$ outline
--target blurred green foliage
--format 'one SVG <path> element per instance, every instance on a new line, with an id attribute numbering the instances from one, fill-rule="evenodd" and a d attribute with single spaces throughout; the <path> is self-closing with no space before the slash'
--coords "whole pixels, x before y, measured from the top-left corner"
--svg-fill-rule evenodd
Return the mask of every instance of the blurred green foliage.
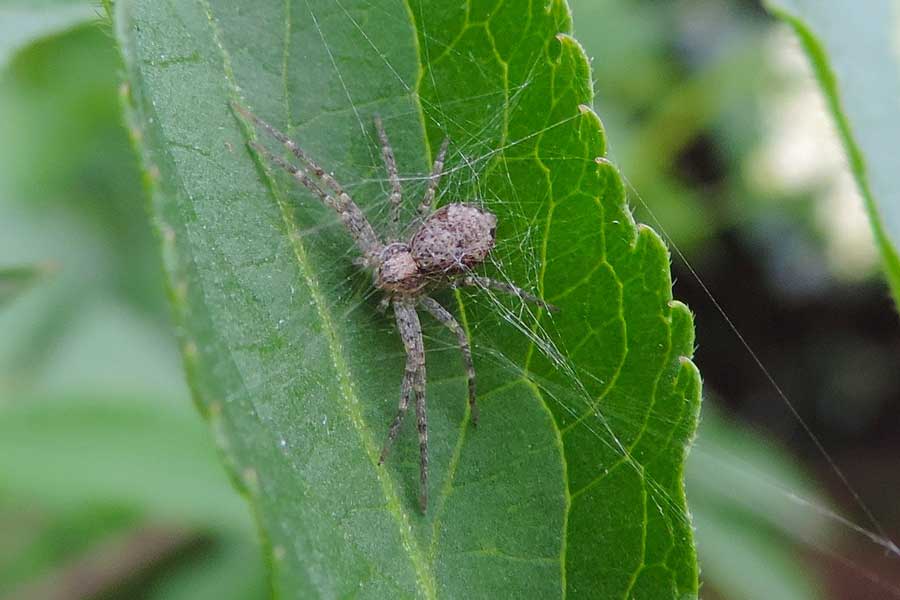
<path id="1" fill-rule="evenodd" d="M 157 249 L 146 216 L 140 174 L 122 122 L 117 94 L 119 59 L 108 31 L 99 25 L 83 25 L 63 34 L 40 40 L 15 56 L 0 77 L 0 203 L 3 309 L 0 316 L 0 519 L 0 596 L 13 590 L 30 590 L 76 568 L 77 561 L 103 551 L 107 544 L 146 525 L 180 526 L 202 544 L 179 553 L 179 560 L 146 577 L 141 596 L 164 598 L 258 598 L 265 595 L 263 568 L 246 506 L 232 489 L 217 458 L 207 430 L 191 405 L 169 324 Z M 55 265 L 47 277 L 26 265 Z M 128 587 L 120 589 L 118 597 L 132 597 Z"/>
<path id="2" fill-rule="evenodd" d="M 2 0 L 0 4 L 0 69 L 6 66 L 7 62 L 20 50 L 38 39 L 60 33 L 77 27 L 96 18 L 98 14 L 98 7 L 90 2 L 66 0 L 30 0 L 26 2 L 19 0 Z"/>
<path id="3" fill-rule="evenodd" d="M 896 47 L 896 6 L 888 0 L 873 0 L 861 11 L 849 4 L 812 2 L 805 0 L 769 0 L 768 4 L 773 12 L 793 27 L 813 66 L 849 158 L 849 163 L 862 194 L 876 243 L 881 254 L 884 272 L 891 288 L 895 301 L 900 309 L 900 188 L 896 174 L 895 144 L 900 132 L 896 100 L 900 90 L 900 72 Z"/>

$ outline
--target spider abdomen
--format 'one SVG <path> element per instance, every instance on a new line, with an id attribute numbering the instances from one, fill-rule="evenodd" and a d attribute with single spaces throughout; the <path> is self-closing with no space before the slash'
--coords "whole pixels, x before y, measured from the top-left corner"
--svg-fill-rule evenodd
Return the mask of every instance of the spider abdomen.
<path id="1" fill-rule="evenodd" d="M 484 261 L 493 247 L 495 240 L 496 216 L 489 212 L 471 204 L 453 203 L 444 206 L 428 217 L 413 236 L 409 246 L 413 258 L 423 273 L 461 272 Z"/>

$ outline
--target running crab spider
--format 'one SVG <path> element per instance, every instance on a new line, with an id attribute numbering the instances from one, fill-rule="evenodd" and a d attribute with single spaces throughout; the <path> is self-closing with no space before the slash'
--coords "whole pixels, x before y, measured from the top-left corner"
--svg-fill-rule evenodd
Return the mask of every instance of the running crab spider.
<path id="1" fill-rule="evenodd" d="M 402 382 L 398 411 L 390 426 L 378 463 L 383 464 L 409 406 L 410 395 L 414 397 L 420 450 L 420 506 L 423 513 L 428 507 L 428 462 L 425 349 L 417 308 L 422 308 L 456 335 L 465 366 L 468 386 L 468 399 L 473 427 L 477 423 L 476 378 L 468 335 L 450 312 L 427 294 L 441 288 L 467 286 L 493 289 L 511 294 L 549 310 L 556 308 L 513 284 L 471 274 L 471 269 L 486 260 L 495 243 L 496 215 L 473 204 L 457 202 L 447 204 L 438 209 L 433 208 L 437 187 L 443 173 L 449 140 L 444 141 L 435 159 L 424 196 L 410 228 L 415 230 L 410 239 L 401 239 L 400 215 L 402 190 L 394 153 L 380 118 L 376 115 L 374 122 L 391 188 L 389 234 L 383 243 L 361 210 L 336 179 L 287 136 L 242 106 L 234 104 L 236 110 L 286 147 L 302 163 L 299 167 L 277 156 L 254 140 L 249 144 L 270 162 L 287 171 L 301 184 L 337 213 L 361 254 L 360 265 L 373 270 L 374 285 L 385 293 L 384 304 L 391 304 L 406 353 L 406 365 Z"/>

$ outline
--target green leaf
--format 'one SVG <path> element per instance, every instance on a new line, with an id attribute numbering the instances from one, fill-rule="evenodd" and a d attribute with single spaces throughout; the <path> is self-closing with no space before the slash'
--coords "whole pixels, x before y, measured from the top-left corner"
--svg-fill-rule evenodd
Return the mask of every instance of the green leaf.
<path id="1" fill-rule="evenodd" d="M 43 38 L 64 32 L 75 27 L 97 19 L 98 9 L 93 2 L 44 2 L 25 1 L 0 4 L 0 69 L 4 68 L 10 59 L 21 49 Z"/>
<path id="2" fill-rule="evenodd" d="M 691 597 L 697 594 L 697 567 L 682 486 L 683 461 L 699 410 L 699 375 L 690 361 L 694 332 L 688 309 L 672 300 L 668 253 L 656 233 L 630 219 L 619 174 L 603 157 L 604 137 L 592 104 L 589 64 L 574 38 L 566 4 L 511 1 L 491 7 L 437 1 L 257 3 L 251 11 L 213 0 L 195 3 L 117 2 L 116 34 L 123 51 L 130 127 L 144 163 L 191 386 L 204 413 L 215 422 L 223 454 L 254 508 L 270 552 L 275 589 L 285 596 L 448 597 Z M 452 143 L 441 201 L 478 200 L 498 215 L 498 246 L 487 272 L 533 289 L 562 309 L 553 316 L 482 293 L 438 294 L 457 314 L 473 338 L 482 417 L 476 432 L 468 422 L 464 373 L 453 336 L 423 317 L 426 329 L 432 503 L 424 516 L 417 510 L 418 448 L 408 421 L 385 467 L 376 463 L 397 402 L 405 356 L 390 315 L 379 314 L 369 278 L 353 265 L 354 247 L 334 215 L 247 148 L 254 133 L 228 106 L 237 100 L 290 134 L 344 183 L 380 232 L 386 224 L 387 186 L 371 121 L 376 111 L 383 116 L 404 176 L 408 217 L 422 192 L 433 155 L 446 135 Z"/>
<path id="3" fill-rule="evenodd" d="M 752 600 L 758 598 L 793 600 L 819 598 L 815 574 L 808 569 L 797 549 L 798 543 L 813 548 L 828 547 L 835 524 L 808 504 L 827 508 L 827 503 L 787 452 L 749 430 L 728 422 L 707 404 L 694 448 L 687 463 L 686 484 L 696 531 L 697 546 L 704 577 L 704 584 L 722 592 L 727 598 Z"/>
<path id="4" fill-rule="evenodd" d="M 897 50 L 896 8 L 891 0 L 873 0 L 862 7 L 846 2 L 820 2 L 813 0 L 767 0 L 768 9 L 789 24 L 798 36 L 812 64 L 846 150 L 851 168 L 861 192 L 895 303 L 900 307 L 900 184 L 896 171 L 896 140 L 900 138 L 900 122 L 897 100 L 900 95 L 900 55 Z"/>
<path id="5" fill-rule="evenodd" d="M 247 600 L 260 599 L 269 597 L 263 565 L 260 559 L 258 546 L 245 539 L 236 537 L 224 537 L 209 551 L 202 556 L 189 561 L 185 564 L 177 565 L 163 576 L 147 597 L 152 600 L 215 600 L 226 598 L 237 600 Z"/>
<path id="6" fill-rule="evenodd" d="M 0 408 L 0 491 L 19 500 L 32 500 L 49 509 L 70 511 L 92 504 L 120 507 L 150 518 L 218 530 L 246 532 L 248 523 L 246 512 L 239 499 L 228 487 L 227 478 L 217 463 L 208 434 L 192 415 L 175 410 L 165 403 L 148 399 L 112 397 L 103 398 L 76 395 L 69 397 L 20 397 Z"/>
<path id="7" fill-rule="evenodd" d="M 53 512 L 44 510 L 30 499 L 26 503 L 12 498 L 4 490 L 0 503 L 0 526 L 4 533 L 0 546 L 0 593 L 5 597 L 12 597 L 13 590 L 47 575 L 60 565 L 75 560 L 93 545 L 107 537 L 134 526 L 136 521 L 133 513 L 105 506 L 76 506 L 69 510 Z"/>
<path id="8" fill-rule="evenodd" d="M 759 527 L 759 523 L 742 515 L 705 507 L 698 511 L 692 512 L 697 529 L 696 533 L 705 582 L 722 592 L 721 596 L 733 600 L 755 600 L 762 598 L 769 600 L 814 600 L 824 597 L 818 589 L 808 566 L 797 553 L 796 549 L 775 542 L 772 533 Z"/>

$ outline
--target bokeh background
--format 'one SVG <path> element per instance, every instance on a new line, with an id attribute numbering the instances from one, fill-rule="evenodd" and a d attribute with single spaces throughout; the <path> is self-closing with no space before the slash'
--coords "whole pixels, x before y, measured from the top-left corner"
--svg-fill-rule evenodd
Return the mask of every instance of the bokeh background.
<path id="1" fill-rule="evenodd" d="M 752 0 L 572 0 L 577 36 L 593 59 L 597 109 L 608 131 L 611 157 L 626 175 L 636 216 L 662 232 L 687 260 L 674 256 L 675 295 L 696 311 L 697 361 L 705 380 L 704 422 L 689 460 L 688 487 L 701 558 L 704 599 L 900 598 L 900 560 L 839 519 L 893 539 L 900 538 L 900 376 L 900 321 L 878 270 L 878 259 L 862 207 L 816 82 L 794 36 Z M 120 67 L 113 39 L 97 8 L 49 1 L 31 25 L 48 36 L 24 46 L 2 21 L 13 4 L 0 0 L 0 392 L 0 598 L 265 598 L 269 593 L 251 516 L 219 465 L 210 434 L 190 402 L 165 301 L 162 273 L 146 213 L 140 173 L 123 127 L 117 90 Z M 703 281 L 875 517 L 870 520 L 701 287 Z"/>

